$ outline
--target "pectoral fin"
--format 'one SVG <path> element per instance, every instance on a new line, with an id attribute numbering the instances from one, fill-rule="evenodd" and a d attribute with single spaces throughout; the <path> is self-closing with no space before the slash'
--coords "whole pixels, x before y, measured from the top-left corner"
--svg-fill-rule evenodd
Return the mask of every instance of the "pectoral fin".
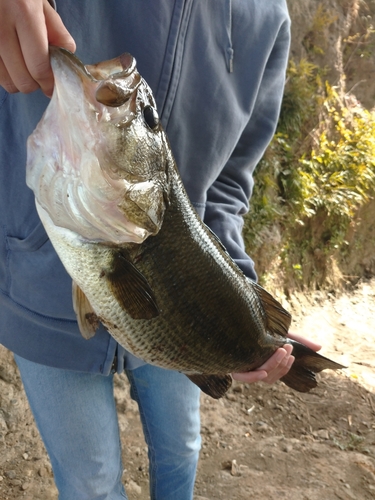
<path id="1" fill-rule="evenodd" d="M 232 382 L 231 376 L 227 374 L 222 375 L 208 374 L 195 374 L 186 376 L 199 387 L 202 391 L 210 396 L 215 399 L 218 399 L 224 396 L 227 391 L 231 386 Z"/>
<path id="2" fill-rule="evenodd" d="M 106 275 L 114 295 L 126 312 L 134 319 L 151 319 L 159 315 L 159 309 L 157 305 L 155 296 L 146 279 L 126 257 L 123 253 L 115 252 L 113 259 L 113 266 L 111 272 L 107 272 Z"/>
<path id="3" fill-rule="evenodd" d="M 95 313 L 88 300 L 86 296 L 77 284 L 73 280 L 72 285 L 72 289 L 73 307 L 76 314 L 79 328 L 82 335 L 87 340 L 94 336 L 96 331 L 99 326 L 99 319 Z"/>

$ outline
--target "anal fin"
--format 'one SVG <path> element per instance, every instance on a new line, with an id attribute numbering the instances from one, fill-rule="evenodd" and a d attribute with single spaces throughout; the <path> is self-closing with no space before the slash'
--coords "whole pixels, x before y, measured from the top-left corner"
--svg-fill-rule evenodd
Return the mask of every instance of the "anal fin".
<path id="1" fill-rule="evenodd" d="M 211 374 L 195 374 L 186 376 L 199 387 L 202 391 L 210 396 L 215 399 L 218 399 L 224 396 L 227 391 L 231 386 L 232 382 L 232 377 L 228 374 L 221 375 Z"/>
<path id="2" fill-rule="evenodd" d="M 88 340 L 94 336 L 98 327 L 100 322 L 98 317 L 94 311 L 91 305 L 86 296 L 79 286 L 73 280 L 72 285 L 72 291 L 73 307 L 77 317 L 78 326 L 83 337 Z"/>

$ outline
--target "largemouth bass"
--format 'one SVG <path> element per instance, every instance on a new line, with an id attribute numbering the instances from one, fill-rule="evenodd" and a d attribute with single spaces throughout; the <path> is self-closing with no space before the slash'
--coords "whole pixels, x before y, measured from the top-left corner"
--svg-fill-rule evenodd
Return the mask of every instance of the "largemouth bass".
<path id="1" fill-rule="evenodd" d="M 315 373 L 327 368 L 336 369 L 344 367 L 287 338 L 291 315 L 265 290 L 248 279 L 230 257 L 218 239 L 201 220 L 190 203 L 179 175 L 165 132 L 160 124 L 152 92 L 137 70 L 134 58 L 128 53 L 112 60 L 86 66 L 74 55 L 63 49 L 51 48 L 51 61 L 55 79 L 55 88 L 50 104 L 28 142 L 27 183 L 35 193 L 37 209 L 51 241 L 73 282 L 73 302 L 81 332 L 87 338 L 93 336 L 100 321 L 122 346 L 148 363 L 182 372 L 212 397 L 221 397 L 231 385 L 230 373 L 251 371 L 261 365 L 284 343 L 292 343 L 296 360 L 283 382 L 299 391 L 306 392 L 317 385 Z"/>

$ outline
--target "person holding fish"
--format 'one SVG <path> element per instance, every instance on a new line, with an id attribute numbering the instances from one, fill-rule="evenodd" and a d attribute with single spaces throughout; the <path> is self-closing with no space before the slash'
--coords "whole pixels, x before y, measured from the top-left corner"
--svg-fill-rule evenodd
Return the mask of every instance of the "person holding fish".
<path id="1" fill-rule="evenodd" d="M 66 157 L 74 163 L 80 131 L 86 131 L 86 124 L 75 122 L 76 110 L 85 108 L 85 91 L 94 83 L 96 91 L 96 121 L 108 124 L 127 106 L 130 110 L 115 129 L 127 132 L 138 115 L 137 106 L 141 105 L 144 130 L 159 131 L 159 118 L 167 134 L 185 189 L 198 215 L 217 236 L 247 279 L 239 277 L 244 288 L 257 279 L 252 260 L 245 252 L 241 233 L 243 216 L 247 211 L 253 185 L 252 174 L 274 133 L 282 100 L 290 37 L 290 22 L 285 0 L 215 0 L 144 0 L 140 1 L 62 0 L 53 3 L 46 0 L 0 0 L 0 228 L 0 342 L 14 352 L 33 414 L 51 460 L 60 500 L 83 500 L 127 498 L 121 481 L 122 471 L 118 424 L 113 394 L 113 373 L 126 371 L 131 387 L 131 395 L 138 403 L 150 458 L 150 493 L 153 500 L 192 500 L 200 444 L 199 415 L 200 391 L 194 381 L 210 394 L 211 386 L 183 371 L 162 369 L 133 355 L 115 339 L 118 326 L 98 314 L 77 283 L 74 289 L 75 311 L 72 304 L 71 280 L 54 249 L 35 208 L 34 194 L 25 184 L 26 143 L 43 114 L 56 87 L 61 103 L 68 88 L 70 103 L 64 112 L 66 119 L 56 121 L 51 111 L 49 125 L 31 147 L 53 143 L 51 155 L 41 154 L 49 181 L 38 180 L 36 188 L 49 204 L 70 209 L 69 224 L 77 216 L 80 223 L 84 217 L 75 204 L 76 191 L 65 192 L 64 183 L 70 174 L 62 173 L 54 140 L 59 137 L 61 122 L 69 124 L 67 133 L 74 146 Z M 129 315 L 141 321 L 161 314 L 152 292 L 139 272 L 143 256 L 139 252 L 129 263 L 120 242 L 105 249 L 111 252 L 116 245 L 116 270 L 99 274 L 113 284 L 121 274 L 134 289 L 142 291 Z M 282 341 L 256 369 L 232 371 L 232 378 L 244 383 L 286 381 L 295 360 L 289 340 Z M 157 190 L 165 179 L 162 171 L 156 188 L 148 178 L 141 180 L 147 192 L 154 196 L 147 223 L 138 227 L 129 215 L 128 230 L 131 253 L 140 241 L 149 242 L 162 226 L 163 215 L 153 208 L 162 204 L 167 214 L 170 198 Z M 102 204 L 89 201 L 87 232 L 101 230 L 99 241 L 106 241 L 104 234 L 117 234 L 118 227 Z M 73 56 L 61 51 L 63 64 L 53 77 L 49 46 L 63 47 L 90 65 L 85 67 Z M 104 188 L 114 194 L 118 183 L 117 149 L 110 163 Z M 287 336 L 317 352 L 321 346 L 291 333 Z M 221 244 L 205 229 L 201 230 L 226 262 Z M 90 149 L 116 147 L 111 135 L 104 146 L 98 140 L 91 143 Z M 116 57 L 125 52 L 131 53 L 137 61 L 137 68 L 152 90 L 138 75 L 131 56 Z M 143 192 L 132 195 L 138 207 L 144 204 Z M 120 71 L 100 62 L 113 58 Z M 116 71 L 128 85 L 116 86 Z M 76 265 L 83 251 L 72 259 Z M 92 166 L 90 179 L 96 175 Z M 163 351 L 163 344 L 154 349 Z"/>

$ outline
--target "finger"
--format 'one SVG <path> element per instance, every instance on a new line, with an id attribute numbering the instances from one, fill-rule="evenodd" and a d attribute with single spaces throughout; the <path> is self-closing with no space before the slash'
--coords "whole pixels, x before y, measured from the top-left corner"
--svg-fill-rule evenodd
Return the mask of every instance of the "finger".
<path id="1" fill-rule="evenodd" d="M 322 347 L 321 345 L 311 340 L 299 335 L 289 332 L 288 337 L 296 341 L 305 345 L 311 349 L 315 351 L 319 351 Z"/>
<path id="2" fill-rule="evenodd" d="M 233 373 L 232 376 L 234 379 L 242 382 L 249 383 L 257 382 L 262 380 L 266 381 L 271 380 L 277 380 L 277 376 L 278 372 L 283 373 L 293 348 L 291 345 L 287 344 L 283 348 L 279 348 L 266 362 L 257 369 L 249 372 L 239 373 Z"/>
<path id="3" fill-rule="evenodd" d="M 12 31 L 8 33 L 9 50 L 2 54 L 2 62 L 6 69 L 7 77 L 6 81 L 8 85 L 13 85 L 18 91 L 27 92 L 25 93 L 31 92 L 37 89 L 38 85 L 31 76 L 26 66 L 23 55 L 21 50 L 16 32 Z"/>
<path id="4" fill-rule="evenodd" d="M 233 379 L 244 383 L 249 383 L 247 384 L 258 382 L 264 380 L 268 375 L 266 371 L 262 370 L 254 370 L 254 371 L 239 373 L 233 373 L 232 376 Z"/>
<path id="5" fill-rule="evenodd" d="M 48 95 L 52 95 L 54 80 L 49 58 L 49 48 L 46 23 L 45 15 L 43 10 L 38 10 L 32 16 L 26 17 L 24 22 L 21 21 L 17 26 L 17 33 L 27 71 L 37 86 L 41 87 L 42 91 Z M 32 43 L 29 42 L 32 35 Z"/>
<path id="6" fill-rule="evenodd" d="M 14 86 L 20 91 L 28 93 L 33 91 L 40 87 L 46 95 L 51 96 L 53 89 L 54 81 L 49 56 L 49 35 L 52 43 L 75 51 L 75 43 L 63 24 L 60 17 L 46 0 L 42 9 L 36 9 L 32 12 L 33 4 L 22 5 L 22 10 L 17 23 L 7 35 L 7 46 L 11 48 L 3 54 L 3 61 Z"/>
<path id="7" fill-rule="evenodd" d="M 270 373 L 277 369 L 277 368 L 283 361 L 285 357 L 290 355 L 293 349 L 293 346 L 289 344 L 285 344 L 282 348 L 278 348 L 272 356 L 262 365 L 257 369 L 262 370 L 264 370 Z"/>
<path id="8" fill-rule="evenodd" d="M 18 91 L 9 75 L 9 74 L 1 58 L 0 59 L 0 84 L 6 91 L 10 93 L 14 93 L 18 92 Z"/>
<path id="9" fill-rule="evenodd" d="M 286 356 L 280 364 L 277 369 L 270 373 L 269 373 L 267 377 L 263 380 L 265 383 L 272 384 L 279 380 L 286 375 L 289 371 L 295 359 L 294 356 Z"/>
<path id="10" fill-rule="evenodd" d="M 76 49 L 76 45 L 74 40 L 67 29 L 65 27 L 58 13 L 53 9 L 48 2 L 44 10 L 46 24 L 49 44 L 55 46 L 62 47 L 74 53 Z"/>
<path id="11" fill-rule="evenodd" d="M 295 358 L 292 354 L 289 358 L 286 368 L 286 373 L 285 371 L 284 375 L 289 372 L 289 371 L 293 364 L 295 360 Z"/>
<path id="12" fill-rule="evenodd" d="M 30 69 L 35 67 L 48 66 L 48 42 L 43 10 L 36 2 L 17 2 L 15 5 L 16 12 L 15 21 L 2 26 L 0 47 L 2 60 L 13 83 L 16 88 L 21 91 L 27 93 L 37 89 L 39 85 L 36 80 Z"/>

